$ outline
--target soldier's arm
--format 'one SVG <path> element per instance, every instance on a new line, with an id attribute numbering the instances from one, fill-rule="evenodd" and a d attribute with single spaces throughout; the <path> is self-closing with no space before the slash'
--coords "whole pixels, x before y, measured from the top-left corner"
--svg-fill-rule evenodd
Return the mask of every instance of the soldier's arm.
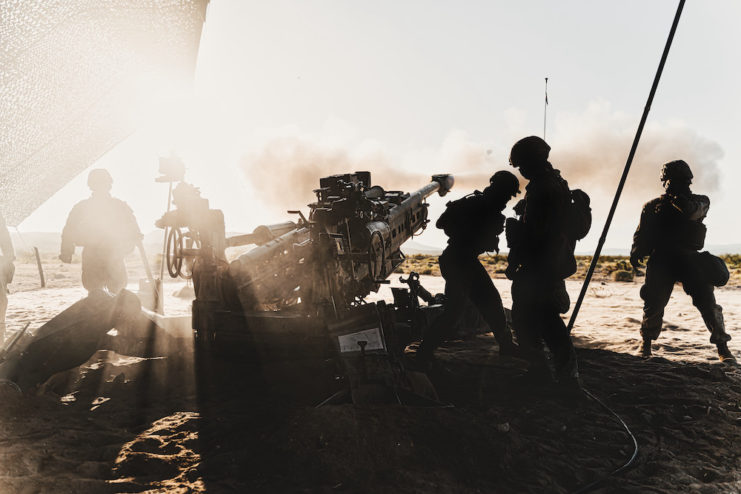
<path id="1" fill-rule="evenodd" d="M 133 211 L 126 202 L 118 200 L 119 210 L 117 216 L 119 220 L 119 245 L 116 246 L 119 253 L 124 256 L 130 253 L 140 242 L 143 237 L 139 228 L 138 223 L 134 215 Z"/>
<path id="2" fill-rule="evenodd" d="M 653 212 L 654 206 L 651 202 L 643 207 L 639 224 L 634 234 L 631 250 L 630 262 L 636 269 L 642 261 L 651 252 L 653 241 L 653 231 L 651 233 Z"/>
<path id="3" fill-rule="evenodd" d="M 541 188 L 533 190 L 532 193 L 528 194 L 523 217 L 523 232 L 529 245 L 541 245 L 541 242 L 551 237 L 553 232 L 559 230 L 563 219 L 561 215 L 565 213 L 562 209 L 560 203 L 560 198 L 556 190 L 551 185 L 547 185 Z"/>
<path id="4" fill-rule="evenodd" d="M 143 237 L 137 221 L 132 209 L 124 202 L 125 213 L 124 216 L 127 223 L 126 228 L 130 235 L 132 239 L 137 240 Z"/>
<path id="5" fill-rule="evenodd" d="M 485 224 L 481 233 L 484 249 L 488 252 L 499 252 L 499 236 L 504 230 L 505 217 L 500 213 L 496 211 L 489 211 L 485 218 Z"/>
<path id="6" fill-rule="evenodd" d="M 75 205 L 69 215 L 62 231 L 62 235 L 59 259 L 66 263 L 70 263 L 78 240 L 78 231 L 80 219 L 80 209 L 79 205 Z"/>

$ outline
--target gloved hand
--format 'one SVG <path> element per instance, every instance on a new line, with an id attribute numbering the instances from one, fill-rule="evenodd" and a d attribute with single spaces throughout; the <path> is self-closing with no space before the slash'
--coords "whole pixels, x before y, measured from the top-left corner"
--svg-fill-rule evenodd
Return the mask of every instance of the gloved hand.
<path id="1" fill-rule="evenodd" d="M 511 262 L 510 262 L 505 270 L 505 275 L 509 280 L 513 280 L 517 271 L 518 267 L 519 266 L 515 264 Z"/>
<path id="2" fill-rule="evenodd" d="M 59 258 L 63 263 L 68 263 L 68 264 L 72 262 L 72 255 L 70 254 L 61 254 L 60 253 Z"/>
<path id="3" fill-rule="evenodd" d="M 641 267 L 643 266 L 643 261 L 645 256 L 639 256 L 633 253 L 630 257 L 630 263 L 635 270 L 637 270 Z"/>
<path id="4" fill-rule="evenodd" d="M 522 235 L 522 225 L 517 219 L 513 218 L 507 218 L 505 222 L 505 236 L 507 243 L 508 247 L 512 248 L 519 242 Z"/>

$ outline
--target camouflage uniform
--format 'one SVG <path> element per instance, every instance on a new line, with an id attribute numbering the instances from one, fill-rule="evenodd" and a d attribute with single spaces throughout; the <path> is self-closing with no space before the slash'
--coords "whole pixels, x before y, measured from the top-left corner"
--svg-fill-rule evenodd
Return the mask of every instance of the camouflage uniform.
<path id="1" fill-rule="evenodd" d="M 698 265 L 698 251 L 704 246 L 705 228 L 702 222 L 708 211 L 710 203 L 708 196 L 691 194 L 675 195 L 665 194 L 645 204 L 643 208 L 639 225 L 634 235 L 631 253 L 632 262 L 650 256 L 646 268 L 646 279 L 640 293 L 644 303 L 644 313 L 640 331 L 644 340 L 656 340 L 661 332 L 664 312 L 676 282 L 681 282 L 684 290 L 692 299 L 693 305 L 698 308 L 711 335 L 710 342 L 715 344 L 727 342 L 732 338 L 726 333 L 723 318 L 722 307 L 716 303 L 713 285 L 706 279 Z"/>
<path id="2" fill-rule="evenodd" d="M 479 254 L 498 250 L 499 235 L 504 231 L 504 217 L 501 213 L 509 199 L 518 192 L 518 186 L 514 184 L 514 190 L 509 194 L 488 190 L 484 194 L 478 191 L 460 200 L 451 202 L 436 224 L 438 228 L 444 229 L 449 238 L 448 245 L 439 258 L 439 266 L 446 283 L 444 308 L 443 312 L 426 331 L 418 355 L 423 359 L 429 358 L 448 332 L 455 328 L 463 317 L 469 300 L 473 303 L 494 334 L 502 354 L 513 351 L 512 335 L 507 327 L 502 300 L 488 273 L 478 259 Z M 499 172 L 507 175 L 506 180 L 513 180 L 517 185 L 517 178 L 507 172 Z"/>
<path id="3" fill-rule="evenodd" d="M 553 354 L 557 378 L 562 379 L 578 378 L 576 354 L 567 328 L 559 314 L 568 312 L 569 302 L 564 280 L 576 271 L 574 252 L 575 241 L 570 239 L 567 233 L 568 208 L 571 200 L 568 185 L 550 163 L 544 162 L 530 178 L 525 197 L 515 208 L 520 214 L 519 220 L 509 219 L 507 225 L 507 238 L 510 249 L 508 275 L 512 281 L 512 310 L 513 326 L 520 348 L 530 360 L 534 373 L 548 373 L 542 346 L 544 341 Z"/>
<path id="4" fill-rule="evenodd" d="M 131 209 L 125 202 L 103 193 L 94 193 L 91 197 L 76 204 L 71 211 L 62 233 L 61 258 L 65 260 L 70 259 L 76 246 L 82 246 L 82 284 L 88 291 L 107 288 L 113 295 L 125 287 L 127 282 L 127 273 L 123 258 L 133 250 L 141 235 L 138 225 Z"/>

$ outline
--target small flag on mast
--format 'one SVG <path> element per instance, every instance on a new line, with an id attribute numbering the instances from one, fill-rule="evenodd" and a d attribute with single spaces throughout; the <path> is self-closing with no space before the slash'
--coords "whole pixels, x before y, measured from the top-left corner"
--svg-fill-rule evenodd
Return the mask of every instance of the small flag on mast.
<path id="1" fill-rule="evenodd" d="M 549 102 L 548 103 L 547 85 L 548 79 L 546 76 L 545 81 L 545 104 L 547 105 Z"/>

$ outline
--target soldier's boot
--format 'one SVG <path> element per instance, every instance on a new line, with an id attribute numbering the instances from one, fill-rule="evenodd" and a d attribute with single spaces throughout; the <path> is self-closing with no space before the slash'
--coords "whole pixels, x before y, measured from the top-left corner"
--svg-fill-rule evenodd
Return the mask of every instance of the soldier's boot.
<path id="1" fill-rule="evenodd" d="M 534 349 L 526 347 L 519 347 L 523 353 L 525 358 L 530 362 L 527 371 L 522 375 L 511 379 L 509 385 L 512 392 L 520 394 L 529 394 L 536 390 L 540 391 L 550 389 L 554 386 L 555 382 L 546 357 L 541 348 Z"/>
<path id="2" fill-rule="evenodd" d="M 717 347 L 719 359 L 722 362 L 736 362 L 737 360 L 728 347 L 726 341 L 721 343 L 717 343 Z"/>
<path id="3" fill-rule="evenodd" d="M 725 330 L 725 324 L 721 306 L 717 305 L 713 308 L 709 317 L 703 314 L 706 325 L 711 332 L 710 342 L 716 344 L 719 358 L 723 362 L 735 362 L 736 359 L 729 349 L 727 343 L 731 338 Z"/>
<path id="4" fill-rule="evenodd" d="M 507 343 L 499 345 L 499 355 L 505 357 L 524 358 L 523 354 L 518 345 L 511 341 Z"/>
<path id="5" fill-rule="evenodd" d="M 650 358 L 652 355 L 652 339 L 643 339 L 639 347 L 639 355 L 644 358 Z"/>
<path id="6" fill-rule="evenodd" d="M 638 349 L 639 356 L 646 358 L 652 357 L 652 342 L 658 338 L 662 330 L 663 320 L 663 306 L 659 308 L 653 304 L 648 310 L 645 306 L 640 329 L 640 334 L 642 338 L 642 342 Z M 641 291 L 642 297 L 644 292 L 642 287 Z"/>
<path id="7" fill-rule="evenodd" d="M 428 337 L 427 341 L 423 340 L 414 354 L 409 356 L 408 360 L 413 370 L 426 373 L 431 371 L 435 360 L 434 353 L 436 345 L 430 342 Z"/>
<path id="8" fill-rule="evenodd" d="M 578 368 L 577 357 L 573 346 L 570 342 L 557 348 L 552 348 L 554 360 L 557 382 L 556 390 L 561 399 L 572 404 L 577 404 L 585 400 L 586 396 L 583 390 Z"/>
<path id="9" fill-rule="evenodd" d="M 497 335 L 496 337 L 499 347 L 499 355 L 509 357 L 524 358 L 523 353 L 518 345 L 514 343 L 510 334 L 504 335 Z"/>

